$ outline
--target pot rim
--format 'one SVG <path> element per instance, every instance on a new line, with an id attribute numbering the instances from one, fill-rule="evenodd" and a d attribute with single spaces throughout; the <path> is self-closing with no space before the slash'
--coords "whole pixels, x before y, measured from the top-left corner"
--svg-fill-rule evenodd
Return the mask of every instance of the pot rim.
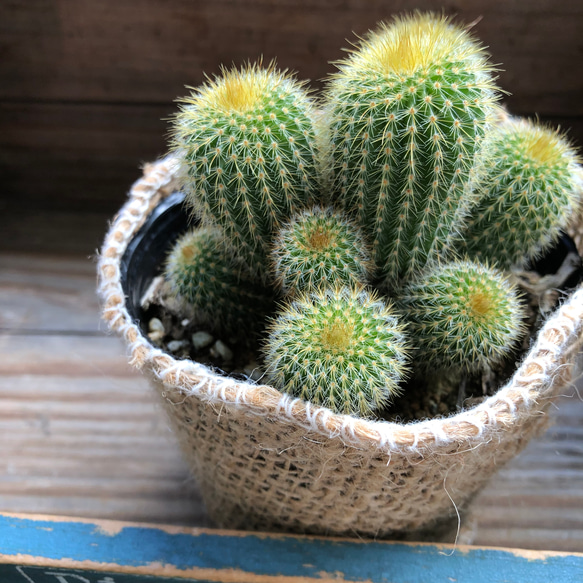
<path id="1" fill-rule="evenodd" d="M 239 381 L 218 375 L 205 365 L 189 360 L 178 360 L 151 344 L 130 316 L 126 307 L 120 268 L 121 259 L 129 243 L 157 204 L 178 187 L 178 163 L 175 156 L 171 155 L 144 167 L 144 176 L 135 182 L 130 191 L 128 200 L 115 217 L 105 238 L 98 262 L 98 293 L 102 302 L 102 316 L 111 330 L 121 335 L 128 346 L 130 363 L 139 369 L 155 376 L 170 390 L 162 396 L 174 401 L 192 395 L 209 402 L 245 408 L 249 413 L 303 427 L 308 431 L 330 438 L 340 438 L 349 445 L 412 453 L 442 445 L 451 449 L 451 444 L 469 445 L 491 438 L 506 427 L 521 422 L 544 411 L 549 402 L 572 377 L 570 369 L 583 338 L 583 286 L 579 286 L 570 297 L 546 322 L 538 334 L 535 342 L 509 381 L 494 395 L 472 408 L 447 417 L 406 423 L 360 419 L 349 415 L 336 413 L 281 393 L 271 386 Z M 177 390 L 179 399 L 171 399 L 170 394 Z M 564 382 L 557 382 L 559 376 Z"/>

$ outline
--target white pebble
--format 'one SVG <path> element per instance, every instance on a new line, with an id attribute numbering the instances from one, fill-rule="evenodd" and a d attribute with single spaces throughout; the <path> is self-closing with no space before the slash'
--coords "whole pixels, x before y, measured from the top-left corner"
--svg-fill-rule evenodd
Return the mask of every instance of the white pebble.
<path id="1" fill-rule="evenodd" d="M 153 317 L 149 322 L 149 330 L 152 332 L 164 333 L 165 332 L 163 323 L 160 319 Z"/>
<path id="2" fill-rule="evenodd" d="M 188 319 L 184 319 L 181 321 L 181 325 L 184 327 L 186 327 L 190 324 L 190 320 Z"/>
<path id="3" fill-rule="evenodd" d="M 188 345 L 188 342 L 185 340 L 174 340 L 169 342 L 168 341 L 167 347 L 170 352 L 175 353 L 177 352 Z"/>
<path id="4" fill-rule="evenodd" d="M 153 331 L 148 334 L 148 336 L 151 341 L 155 343 L 159 343 L 163 338 L 165 334 L 164 331 Z"/>
<path id="5" fill-rule="evenodd" d="M 191 338 L 194 349 L 198 351 L 208 346 L 214 342 L 214 337 L 209 333 L 205 331 L 199 331 L 194 333 Z"/>
<path id="6" fill-rule="evenodd" d="M 234 355 L 231 349 L 224 343 L 220 340 L 217 340 L 211 349 L 211 355 L 222 358 L 223 360 L 227 362 L 232 360 Z"/>

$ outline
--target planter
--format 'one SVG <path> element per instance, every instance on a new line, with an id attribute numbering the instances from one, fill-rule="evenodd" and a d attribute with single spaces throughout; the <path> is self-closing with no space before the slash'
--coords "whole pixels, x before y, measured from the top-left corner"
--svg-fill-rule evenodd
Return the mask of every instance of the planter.
<path id="1" fill-rule="evenodd" d="M 170 240 L 164 238 L 185 221 L 164 209 L 173 203 L 159 206 L 175 187 L 175 166 L 171 157 L 146 167 L 144 177 L 133 185 L 128 201 L 115 219 L 105 240 L 98 268 L 104 320 L 127 342 L 131 363 L 146 374 L 163 401 L 202 492 L 209 514 L 220 527 L 294 531 L 321 534 L 346 534 L 381 537 L 427 528 L 451 517 L 461 510 L 499 467 L 515 455 L 548 424 L 547 411 L 551 403 L 573 379 L 573 365 L 580 344 L 583 319 L 583 291 L 580 287 L 545 324 L 532 348 L 510 381 L 493 396 L 474 408 L 449 417 L 404 425 L 381 421 L 368 421 L 333 413 L 282 394 L 271 387 L 241 382 L 213 373 L 209 368 L 189 360 L 177 360 L 150 343 L 138 324 L 136 306 Z M 151 229 L 142 226 L 149 221 L 156 225 Z"/>

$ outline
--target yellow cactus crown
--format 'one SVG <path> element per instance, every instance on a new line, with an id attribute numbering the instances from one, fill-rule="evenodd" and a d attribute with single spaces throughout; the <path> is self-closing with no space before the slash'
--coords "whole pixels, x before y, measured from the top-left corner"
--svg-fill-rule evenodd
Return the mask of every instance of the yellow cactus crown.
<path id="1" fill-rule="evenodd" d="M 359 69 L 370 70 L 384 74 L 411 75 L 432 65 L 451 62 L 463 63 L 468 68 L 492 71 L 492 67 L 487 64 L 488 55 L 482 45 L 468 32 L 468 28 L 453 23 L 450 17 L 428 13 L 416 13 L 398 16 L 388 23 L 381 23 L 378 29 L 369 33 L 357 46 L 346 61 L 338 63 L 342 68 L 343 63 L 354 65 Z"/>

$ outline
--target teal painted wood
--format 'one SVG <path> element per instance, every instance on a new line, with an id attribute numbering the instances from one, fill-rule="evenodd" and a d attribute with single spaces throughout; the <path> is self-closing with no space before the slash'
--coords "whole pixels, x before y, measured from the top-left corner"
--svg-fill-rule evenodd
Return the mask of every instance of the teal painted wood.
<path id="1" fill-rule="evenodd" d="M 0 565 L 0 583 L 7 583 L 159 583 L 186 583 L 190 582 L 203 583 L 214 583 L 206 580 L 187 578 L 161 578 L 154 576 L 130 574 L 123 574 L 112 572 L 101 572 L 70 569 L 7 565 Z"/>
<path id="2" fill-rule="evenodd" d="M 395 583 L 581 583 L 583 579 L 583 555 L 528 552 L 470 547 L 453 548 L 444 546 L 301 537 L 295 536 L 194 530 L 181 532 L 148 526 L 95 523 L 75 519 L 67 520 L 35 519 L 27 517 L 0 515 L 0 583 L 173 583 L 180 581 L 224 581 L 244 583 L 254 581 L 284 581 L 292 576 L 307 582 L 332 580 Z"/>

